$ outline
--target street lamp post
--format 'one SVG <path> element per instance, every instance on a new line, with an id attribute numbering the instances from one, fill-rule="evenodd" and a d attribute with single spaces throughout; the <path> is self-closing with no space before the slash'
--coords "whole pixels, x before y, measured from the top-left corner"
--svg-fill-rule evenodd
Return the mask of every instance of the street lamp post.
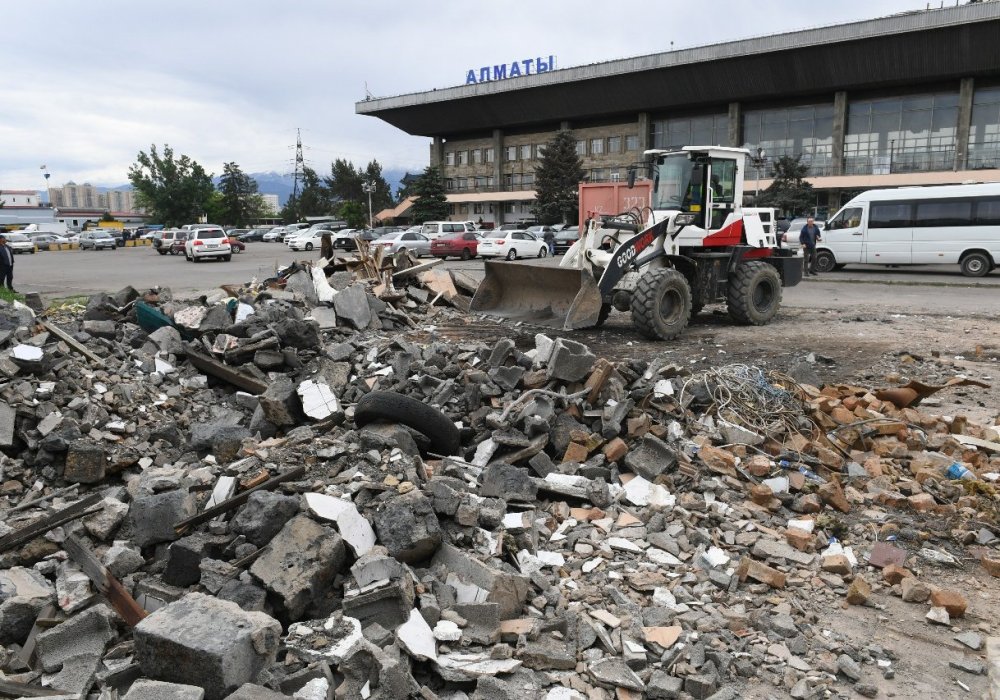
<path id="1" fill-rule="evenodd" d="M 763 148 L 757 147 L 755 154 L 750 155 L 751 164 L 755 167 L 756 176 L 755 203 L 754 201 L 755 206 L 759 197 L 761 170 L 767 162 L 766 152 Z"/>
<path id="2" fill-rule="evenodd" d="M 371 181 L 362 183 L 362 190 L 367 193 L 368 197 L 369 223 L 369 228 L 374 228 L 372 208 L 372 194 L 376 189 L 376 184 Z"/>

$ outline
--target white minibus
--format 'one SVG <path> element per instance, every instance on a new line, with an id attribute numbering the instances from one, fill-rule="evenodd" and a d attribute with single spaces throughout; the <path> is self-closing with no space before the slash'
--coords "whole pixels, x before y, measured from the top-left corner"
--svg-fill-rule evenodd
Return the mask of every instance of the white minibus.
<path id="1" fill-rule="evenodd" d="M 950 264 L 959 266 L 964 276 L 979 277 L 988 274 L 1000 260 L 1000 183 L 899 188 L 867 191 L 853 198 L 828 221 L 817 248 L 816 268 L 821 272 L 837 270 L 851 264 L 908 265 Z"/>

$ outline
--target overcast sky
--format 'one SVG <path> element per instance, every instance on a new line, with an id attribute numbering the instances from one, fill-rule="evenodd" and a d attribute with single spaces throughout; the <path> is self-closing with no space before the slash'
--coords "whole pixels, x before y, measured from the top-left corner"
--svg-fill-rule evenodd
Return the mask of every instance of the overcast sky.
<path id="1" fill-rule="evenodd" d="M 378 97 L 462 84 L 469 68 L 553 54 L 562 68 L 629 56 L 681 48 L 926 8 L 920 0 L 841 0 L 829 4 L 793 0 L 609 1 L 585 0 L 506 0 L 499 2 L 436 0 L 337 2 L 330 0 L 90 0 L 34 0 L 4 3 L 0 49 L 0 189 L 42 189 L 41 165 L 46 165 L 53 185 L 70 180 L 110 186 L 127 182 L 127 171 L 139 150 L 166 143 L 218 174 L 224 162 L 235 161 L 247 172 L 292 170 L 296 127 L 301 127 L 307 163 L 324 174 L 337 156 L 362 164 L 374 157 L 385 166 L 421 170 L 428 162 L 428 139 L 408 136 L 375 118 L 355 115 L 353 103 L 365 97 L 365 88 Z"/>

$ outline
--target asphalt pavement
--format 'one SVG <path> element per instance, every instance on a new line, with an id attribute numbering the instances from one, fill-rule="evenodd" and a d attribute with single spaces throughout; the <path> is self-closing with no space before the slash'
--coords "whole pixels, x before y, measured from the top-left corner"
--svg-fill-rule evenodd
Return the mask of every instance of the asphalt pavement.
<path id="1" fill-rule="evenodd" d="M 179 296 L 209 290 L 228 283 L 241 283 L 272 277 L 277 270 L 296 260 L 318 259 L 318 252 L 294 253 L 284 245 L 272 243 L 250 243 L 244 253 L 234 255 L 230 262 L 207 261 L 199 263 L 187 262 L 183 256 L 160 256 L 150 247 L 122 248 L 115 251 L 49 251 L 17 256 L 14 281 L 17 289 L 23 292 L 39 292 L 49 299 L 114 290 L 130 285 L 140 289 L 167 285 Z M 983 278 L 968 278 L 949 268 L 922 267 L 918 268 L 848 267 L 841 271 L 806 279 L 798 286 L 784 290 L 784 305 L 791 307 L 870 310 L 974 316 L 995 316 L 1000 298 L 1000 269 Z M 483 261 L 448 260 L 445 265 L 478 276 L 483 274 Z M 527 261 L 544 266 L 559 264 L 556 258 Z"/>

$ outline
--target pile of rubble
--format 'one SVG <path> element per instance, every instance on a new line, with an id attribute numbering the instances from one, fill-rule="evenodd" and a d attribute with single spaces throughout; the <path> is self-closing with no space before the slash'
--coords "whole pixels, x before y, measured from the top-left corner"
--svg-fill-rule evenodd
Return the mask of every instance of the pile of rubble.
<path id="1" fill-rule="evenodd" d="M 926 415 L 914 407 L 936 387 L 813 387 L 751 367 L 723 367 L 695 374 L 666 361 L 607 361 L 575 341 L 538 335 L 534 347 L 409 341 L 406 335 L 450 282 L 439 276 L 386 297 L 385 281 L 299 269 L 278 285 L 236 289 L 190 303 L 172 299 L 168 289 L 95 296 L 81 315 L 40 320 L 23 306 L 0 306 L 0 558 L 0 696 L 155 699 L 498 698 L 738 698 L 750 684 L 769 684 L 796 698 L 828 697 L 847 688 L 871 698 L 895 673 L 899 651 L 863 643 L 817 624 L 819 611 L 839 603 L 880 607 L 889 595 L 926 608 L 928 624 L 963 626 L 958 641 L 977 652 L 984 644 L 970 592 L 938 587 L 930 579 L 939 567 L 964 567 L 971 553 L 992 576 L 1000 576 L 996 483 L 1000 475 L 999 428 Z M 954 655 L 960 673 L 984 673 L 979 657 Z"/>

